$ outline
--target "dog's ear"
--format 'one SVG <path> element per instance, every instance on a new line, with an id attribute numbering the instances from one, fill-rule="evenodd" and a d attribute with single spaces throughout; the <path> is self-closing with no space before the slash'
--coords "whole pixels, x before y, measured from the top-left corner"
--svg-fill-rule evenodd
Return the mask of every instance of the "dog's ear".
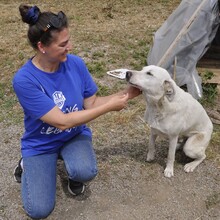
<path id="1" fill-rule="evenodd" d="M 175 93 L 175 92 L 172 82 L 170 81 L 165 80 L 163 84 L 164 88 L 164 94 L 170 102 L 173 100 Z"/>

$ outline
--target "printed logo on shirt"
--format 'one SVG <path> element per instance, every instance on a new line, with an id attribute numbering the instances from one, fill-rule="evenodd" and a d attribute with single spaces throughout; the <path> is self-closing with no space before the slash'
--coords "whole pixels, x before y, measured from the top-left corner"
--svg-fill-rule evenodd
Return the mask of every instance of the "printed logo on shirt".
<path id="1" fill-rule="evenodd" d="M 45 123 L 43 123 L 43 126 L 40 132 L 42 135 L 46 135 L 55 134 L 55 135 L 59 134 L 63 132 L 65 132 L 55 127 L 49 125 Z M 63 113 L 68 113 L 78 111 L 79 109 L 76 103 L 74 106 L 66 108 L 66 110 L 63 110 Z M 73 131 L 75 131 L 76 132 L 78 128 L 76 127 L 71 127 L 73 128 L 69 128 L 64 131 L 69 133 Z"/>
<path id="2" fill-rule="evenodd" d="M 56 104 L 61 110 L 64 105 L 66 99 L 62 92 L 60 91 L 55 91 L 53 94 L 53 99 L 55 104 Z"/>

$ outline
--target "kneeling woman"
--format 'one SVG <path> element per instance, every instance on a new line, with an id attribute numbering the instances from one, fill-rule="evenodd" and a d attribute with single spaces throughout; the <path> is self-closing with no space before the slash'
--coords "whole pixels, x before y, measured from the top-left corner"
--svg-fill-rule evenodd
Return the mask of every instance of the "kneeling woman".
<path id="1" fill-rule="evenodd" d="M 31 45 L 35 50 L 35 55 L 26 62 L 16 73 L 13 80 L 13 87 L 24 112 L 24 121 L 25 131 L 21 140 L 21 149 L 22 157 L 15 171 L 15 177 L 21 184 L 23 205 L 26 212 L 29 216 L 36 219 L 45 218 L 53 211 L 55 205 L 56 189 L 56 179 L 57 159 L 62 158 L 64 162 L 68 176 L 68 190 L 73 195 L 78 195 L 83 193 L 85 188 L 85 182 L 92 180 L 97 174 L 97 167 L 96 158 L 92 144 L 92 136 L 91 131 L 86 125 L 86 123 L 110 111 L 118 111 L 122 109 L 126 106 L 128 100 L 140 94 L 139 90 L 129 86 L 125 90 L 109 96 L 101 97 L 96 96 L 97 87 L 90 74 L 83 60 L 79 56 L 68 54 L 72 46 L 70 40 L 67 18 L 65 14 L 61 11 L 57 14 L 50 12 L 41 12 L 37 6 L 32 7 L 25 5 L 20 5 L 19 9 L 23 22 L 29 23 L 28 38 Z"/>

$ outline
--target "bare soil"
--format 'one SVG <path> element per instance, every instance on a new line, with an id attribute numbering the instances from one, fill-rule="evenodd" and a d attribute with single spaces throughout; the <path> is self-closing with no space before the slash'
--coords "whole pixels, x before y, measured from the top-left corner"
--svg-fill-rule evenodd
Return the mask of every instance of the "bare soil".
<path id="1" fill-rule="evenodd" d="M 58 219 L 73 220 L 144 220 L 148 219 L 155 220 L 220 220 L 220 177 L 219 168 L 214 161 L 208 159 L 198 167 L 194 173 L 187 174 L 183 170 L 183 166 L 188 160 L 181 151 L 177 152 L 175 167 L 175 176 L 170 179 L 164 177 L 163 172 L 165 165 L 165 159 L 167 152 L 167 142 L 163 140 L 158 141 L 159 146 L 155 162 L 150 164 L 145 161 L 146 156 L 147 136 L 145 133 L 143 124 L 136 125 L 131 129 L 135 131 L 133 137 L 126 133 L 126 127 L 122 128 L 116 127 L 114 131 L 104 127 L 105 131 L 109 136 L 107 142 L 98 140 L 98 137 L 94 137 L 94 145 L 97 155 L 99 167 L 99 174 L 93 181 L 89 183 L 84 195 L 75 198 L 70 195 L 67 190 L 67 179 L 62 161 L 58 161 L 57 194 L 57 200 L 55 210 L 48 219 L 53 220 Z M 30 219 L 25 214 L 22 208 L 20 193 L 20 184 L 14 182 L 12 172 L 19 156 L 18 145 L 20 144 L 18 139 L 21 134 L 22 130 L 19 126 L 11 126 L 6 129 L 1 129 L 1 135 L 2 139 L 0 161 L 1 168 L 0 213 L 0 220 L 26 220 Z"/>
<path id="2" fill-rule="evenodd" d="M 207 150 L 207 159 L 192 173 L 184 173 L 183 166 L 189 160 L 181 150 L 177 152 L 173 179 L 165 178 L 163 172 L 165 165 L 168 145 L 167 140 L 157 140 L 157 156 L 153 163 L 146 163 L 146 151 L 148 144 L 149 129 L 142 121 L 145 105 L 144 99 L 140 96 L 130 103 L 127 108 L 120 112 L 109 113 L 88 124 L 93 129 L 93 141 L 98 161 L 99 173 L 95 179 L 88 184 L 84 196 L 72 197 L 67 190 L 67 179 L 62 160 L 58 162 L 57 191 L 56 208 L 47 220 L 183 220 L 220 220 L 220 170 L 219 129 L 215 128 L 212 140 Z M 73 0 L 55 1 L 49 0 L 45 2 L 33 1 L 25 1 L 37 4 L 42 9 L 61 10 L 65 11 L 70 18 L 70 26 L 74 48 L 73 52 L 83 57 L 90 66 L 94 61 L 103 62 L 104 71 L 119 68 L 134 68 L 143 64 L 138 57 L 144 50 L 146 55 L 152 41 L 153 34 L 180 2 L 176 0 L 140 0 L 136 1 L 132 0 L 108 1 Z M 0 124 L 0 168 L 0 220 L 26 220 L 31 219 L 23 212 L 20 191 L 20 184 L 13 181 L 13 170 L 20 156 L 20 138 L 23 132 L 22 113 L 17 103 L 11 109 L 1 113 L 6 116 L 11 115 L 11 119 L 5 118 Z M 33 53 L 26 41 L 26 26 L 19 20 L 18 7 L 21 1 L 1 0 L 0 5 L 2 12 L 0 23 L 2 47 L 0 57 L 1 73 L 0 73 L 2 85 L 11 81 L 14 73 Z M 108 86 L 113 93 L 115 88 L 123 87 L 126 83 L 105 75 L 101 77 L 93 76 L 101 86 Z M 6 88 L 3 94 L 13 96 Z M 0 101 L 1 107 L 5 103 Z"/>

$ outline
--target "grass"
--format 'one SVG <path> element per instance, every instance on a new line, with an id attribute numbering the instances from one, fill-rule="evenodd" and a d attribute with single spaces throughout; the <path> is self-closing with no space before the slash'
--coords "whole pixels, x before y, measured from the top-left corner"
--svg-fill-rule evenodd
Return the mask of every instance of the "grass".
<path id="1" fill-rule="evenodd" d="M 209 196 L 205 202 L 206 204 L 206 208 L 209 210 L 210 209 L 215 205 L 220 204 L 220 193 L 216 192 L 217 193 L 213 193 L 213 194 Z"/>
<path id="2" fill-rule="evenodd" d="M 167 18 L 180 2 L 180 0 L 159 0 L 155 1 L 147 0 L 128 0 L 118 1 L 114 0 L 106 1 L 98 0 L 94 1 L 84 0 L 77 0 L 73 2 L 69 0 L 65 0 L 61 3 L 57 0 L 49 0 L 44 2 L 34 1 L 23 1 L 29 3 L 36 4 L 43 10 L 51 10 L 55 11 L 62 10 L 66 13 L 69 18 L 71 37 L 73 48 L 72 52 L 82 57 L 85 61 L 90 71 L 99 87 L 98 95 L 108 95 L 126 86 L 125 82 L 110 77 L 106 75 L 106 71 L 118 68 L 141 69 L 146 63 L 146 58 L 152 44 L 152 38 L 154 33 Z M 8 125 L 15 124 L 22 126 L 23 116 L 22 110 L 12 89 L 11 82 L 14 74 L 34 53 L 27 41 L 26 35 L 27 27 L 21 20 L 18 12 L 19 0 L 1 0 L 0 5 L 2 12 L 0 24 L 1 34 L 0 38 L 2 45 L 0 49 L 0 78 L 0 103 L 1 107 L 0 112 L 0 121 Z M 121 114 L 115 113 L 108 115 L 108 122 L 105 117 L 91 123 L 95 129 L 99 130 L 99 123 L 108 123 L 108 127 L 120 126 L 120 124 L 128 124 L 133 122 L 138 115 L 142 116 L 146 104 L 138 99 L 129 102 L 126 112 Z M 217 95 L 216 88 L 206 83 L 203 85 L 204 93 L 204 100 L 201 101 L 212 106 Z M 218 138 L 219 131 L 216 127 L 215 129 L 212 143 L 217 146 L 220 142 Z M 215 157 L 220 154 L 220 150 L 216 147 L 212 147 L 217 151 Z M 212 73 L 207 73 L 206 78 L 212 77 Z"/>
<path id="3" fill-rule="evenodd" d="M 201 101 L 201 104 L 205 106 L 210 106 L 214 105 L 218 96 L 218 93 L 217 84 L 212 84 L 207 81 L 211 80 L 214 76 L 214 73 L 210 71 L 207 70 L 202 76 L 202 81 L 203 97 Z"/>

